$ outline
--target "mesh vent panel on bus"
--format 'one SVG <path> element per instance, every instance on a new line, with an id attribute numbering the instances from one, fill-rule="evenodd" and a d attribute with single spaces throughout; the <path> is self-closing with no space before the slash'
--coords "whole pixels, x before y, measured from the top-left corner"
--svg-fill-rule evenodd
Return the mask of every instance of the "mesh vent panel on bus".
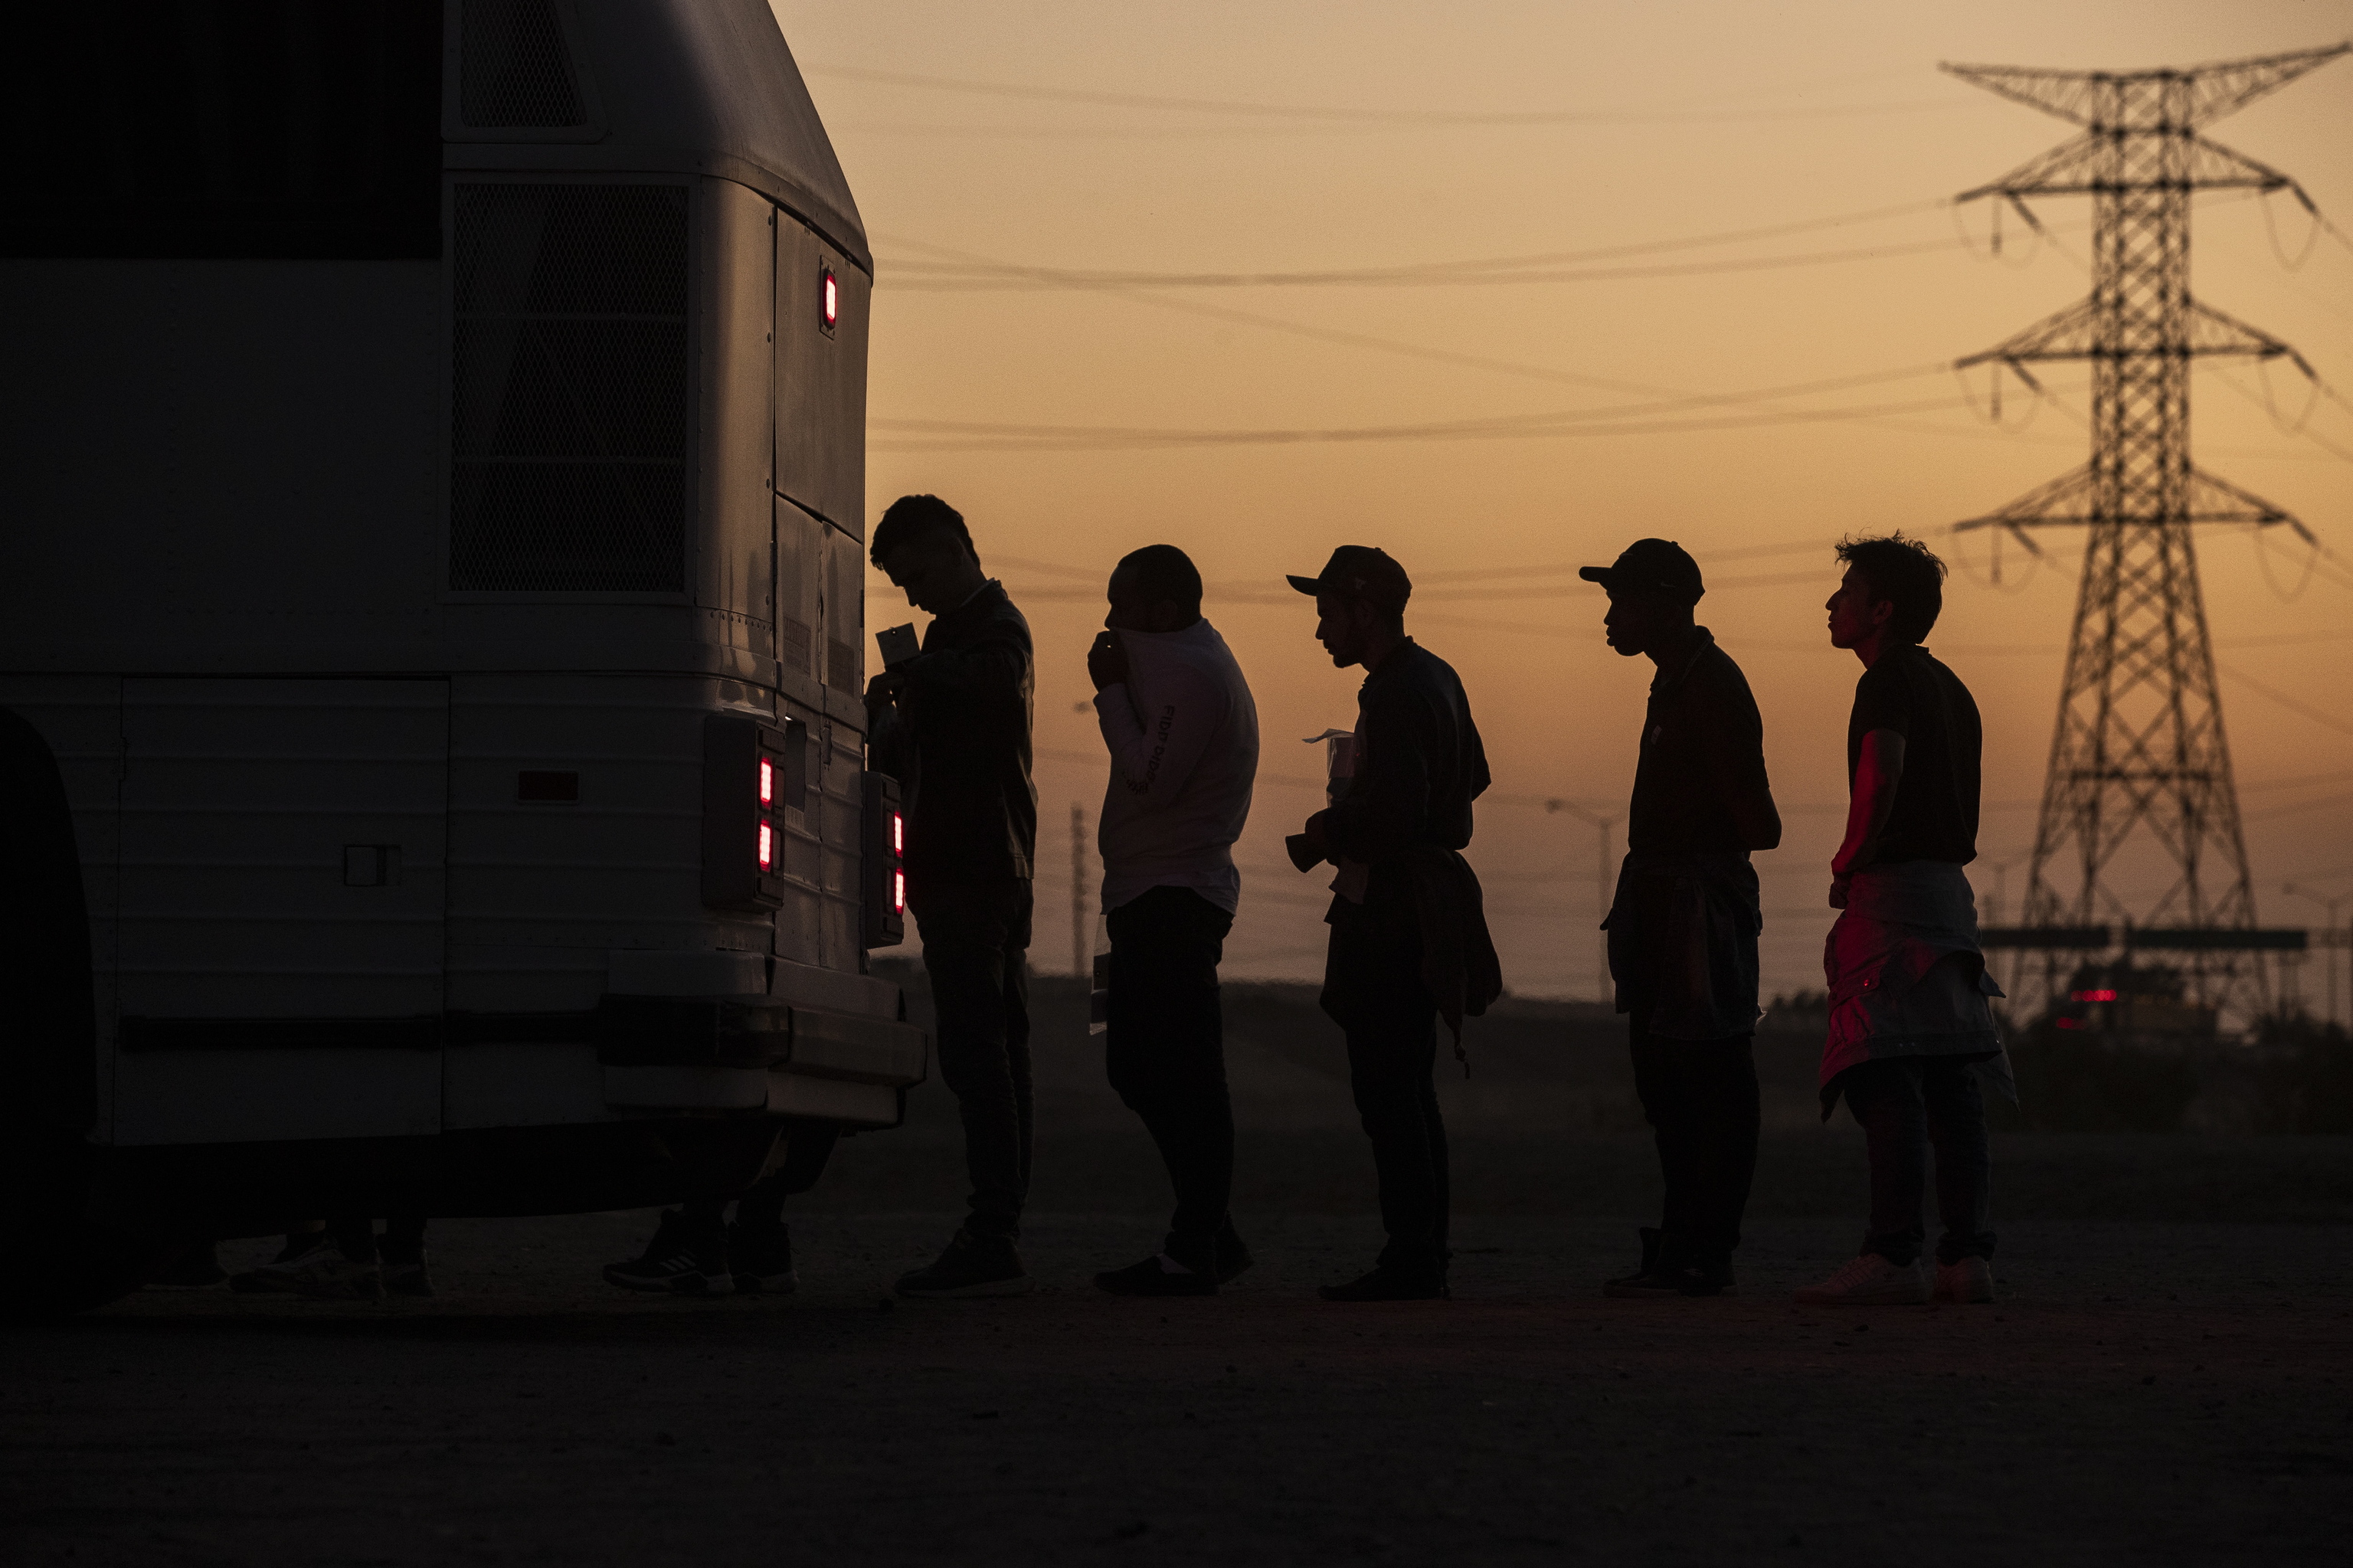
<path id="1" fill-rule="evenodd" d="M 682 588 L 690 408 L 686 189 L 673 185 L 461 185 L 456 190 L 451 548 L 451 588 L 494 591 L 678 591 Z"/>
<path id="2" fill-rule="evenodd" d="M 554 0 L 464 0 L 459 91 L 461 122 L 474 128 L 568 128 L 586 124 L 582 101 Z"/>

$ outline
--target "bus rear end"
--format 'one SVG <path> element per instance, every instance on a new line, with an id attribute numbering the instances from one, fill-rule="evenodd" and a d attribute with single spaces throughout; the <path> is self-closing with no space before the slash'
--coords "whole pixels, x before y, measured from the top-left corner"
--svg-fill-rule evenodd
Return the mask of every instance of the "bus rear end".
<path id="1" fill-rule="evenodd" d="M 21 107 L 37 167 L 0 239 L 13 518 L 0 539 L 0 704 L 30 722 L 64 781 L 64 820 L 14 823 L 20 836 L 71 834 L 91 944 L 91 1034 L 12 1045 L 90 1074 L 93 1202 L 218 1229 L 331 1213 L 519 1213 L 622 1206 L 730 1192 L 782 1167 L 811 1181 L 838 1135 L 893 1125 L 927 1055 L 896 988 L 867 973 L 867 951 L 899 939 L 894 785 L 862 768 L 863 395 L 871 263 L 851 197 L 772 16 L 760 0 L 386 0 L 320 13 L 197 7 L 173 39 L 141 33 L 142 6 L 60 7 L 32 28 L 49 99 Z"/>

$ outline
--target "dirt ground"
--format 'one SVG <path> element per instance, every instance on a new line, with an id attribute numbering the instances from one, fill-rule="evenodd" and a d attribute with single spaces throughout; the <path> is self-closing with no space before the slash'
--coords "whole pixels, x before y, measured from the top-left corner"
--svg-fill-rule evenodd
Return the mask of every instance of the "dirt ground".
<path id="1" fill-rule="evenodd" d="M 1366 1220 L 1244 1215 L 1262 1266 L 1219 1298 L 1142 1304 L 1092 1292 L 1085 1275 L 1150 1243 L 1147 1217 L 1048 1215 L 1034 1224 L 1027 1251 L 1046 1288 L 1020 1301 L 888 1304 L 887 1278 L 940 1241 L 950 1215 L 821 1215 L 798 1222 L 805 1287 L 793 1298 L 655 1302 L 605 1290 L 593 1266 L 635 1249 L 646 1215 L 445 1224 L 436 1240 L 443 1298 L 385 1308 L 147 1294 L 90 1319 L 1 1340 L 0 1558 L 20 1563 L 941 1562 L 1742 1561 L 2341 1563 L 2353 1515 L 2353 1227 L 2080 1224 L 2040 1226 L 2005 1249 L 2006 1299 L 1993 1308 L 1822 1312 L 1791 1307 L 1786 1294 L 1852 1245 L 1841 1223 L 1767 1222 L 1750 1241 L 1741 1299 L 1652 1305 L 1604 1301 L 1591 1287 L 1625 1252 L 1618 1225 L 1501 1216 L 1463 1223 L 1454 1301 L 1343 1309 L 1312 1300 L 1308 1287 L 1360 1262 L 1374 1238 Z"/>
<path id="2" fill-rule="evenodd" d="M 1769 1133 L 1735 1301 L 1607 1302 L 1597 1282 L 1630 1263 L 1631 1227 L 1654 1201 L 1649 1154 L 1628 1118 L 1604 1021 L 1489 1021 L 1470 1081 L 1447 1080 L 1460 1192 L 1453 1301 L 1343 1308 L 1314 1300 L 1313 1285 L 1355 1272 L 1377 1245 L 1366 1160 L 1326 1040 L 1282 997 L 1237 1009 L 1233 1060 L 1243 1136 L 1238 1217 L 1261 1264 L 1219 1298 L 1152 1304 L 1103 1298 L 1087 1278 L 1154 1245 L 1166 1193 L 1142 1136 L 1104 1092 L 1082 1031 L 1064 1020 L 1041 1033 L 1039 1182 L 1025 1251 L 1041 1290 L 1018 1301 L 892 1304 L 889 1278 L 941 1245 L 960 1192 L 951 1107 L 933 1085 L 913 1097 L 907 1128 L 845 1142 L 824 1182 L 792 1212 L 804 1285 L 793 1298 L 673 1303 L 608 1290 L 596 1268 L 641 1245 L 651 1213 L 436 1222 L 437 1300 L 374 1307 L 149 1292 L 68 1324 L 0 1332 L 0 1561 L 7 1563 L 1306 1562 L 2344 1563 L 2353 1515 L 2353 1139 L 2000 1138 L 1998 1306 L 1828 1313 L 1794 1308 L 1788 1294 L 1850 1253 L 1859 1229 L 1860 1152 L 1851 1126 L 1813 1120 L 1799 1050 L 1767 1044 Z M 226 1245 L 232 1267 L 267 1255 L 268 1242 Z"/>

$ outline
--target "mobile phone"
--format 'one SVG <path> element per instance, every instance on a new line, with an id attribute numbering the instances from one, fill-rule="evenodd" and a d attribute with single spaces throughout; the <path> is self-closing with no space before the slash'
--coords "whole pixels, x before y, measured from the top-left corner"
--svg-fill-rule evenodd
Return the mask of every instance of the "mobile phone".
<path id="1" fill-rule="evenodd" d="M 921 650 L 920 642 L 912 622 L 880 630 L 875 634 L 883 667 L 887 670 L 899 666 L 917 656 Z"/>

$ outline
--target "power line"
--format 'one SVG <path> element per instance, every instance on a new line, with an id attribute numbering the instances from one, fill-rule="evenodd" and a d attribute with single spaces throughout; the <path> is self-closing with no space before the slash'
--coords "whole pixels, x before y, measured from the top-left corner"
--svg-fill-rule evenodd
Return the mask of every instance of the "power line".
<path id="1" fill-rule="evenodd" d="M 1169 448 L 1542 439 L 1694 432 L 1863 419 L 1881 414 L 1949 409 L 1964 405 L 1958 397 L 1820 409 L 1780 409 L 1694 419 L 1585 424 L 1577 412 L 1480 420 L 1383 426 L 1252 429 L 1197 429 L 1078 426 L 1009 425 L 946 420 L 871 419 L 873 429 L 911 432 L 916 439 L 871 442 L 878 450 L 998 451 L 1105 450 Z"/>
<path id="2" fill-rule="evenodd" d="M 2353 736 L 2353 723 L 2309 705 L 2297 698 L 2258 681 L 2232 666 L 2217 664 L 2219 671 L 2275 703 L 2323 726 Z"/>
<path id="3" fill-rule="evenodd" d="M 2259 811 L 2246 814 L 2243 820 L 2249 822 L 2260 821 L 2325 807 L 2337 806 L 2353 800 L 2353 794 L 2341 793 L 2321 799 L 2292 804 L 2268 808 Z"/>
<path id="4" fill-rule="evenodd" d="M 1536 252 L 1375 268 L 1338 270 L 1321 273 L 1272 274 L 1279 277 L 1326 277 L 1354 280 L 1427 272 L 1525 270 L 1533 267 L 1575 264 L 1672 252 L 1814 231 L 1952 207 L 1951 198 L 1933 198 L 1781 223 L 1677 238 L 1571 250 Z M 1127 274 L 1099 272 L 1084 274 L 1116 281 L 1157 275 L 1181 279 L 1222 276 L 1204 273 Z M 965 269 L 976 271 L 1004 271 L 1018 270 L 1013 263 L 968 263 Z"/>
<path id="5" fill-rule="evenodd" d="M 1156 309 L 1250 326 L 1325 343 L 1525 378 L 1660 397 L 1683 397 L 1735 403 L 1749 400 L 1749 395 L 1708 395 L 1675 388 L 1414 344 L 1347 330 L 1324 327 L 1258 313 L 1126 287 L 1106 287 L 1098 292 Z M 1956 430 L 1909 423 L 1897 418 L 1873 417 L 1859 421 L 1881 429 L 1937 437 L 2047 442 L 2047 438 L 2018 436 L 1994 430 Z M 981 261 L 994 260 L 976 253 L 902 237 L 875 235 L 877 242 Z M 878 450 L 947 450 L 911 442 L 903 446 Z M 1940 364 L 1917 373 L 1944 375 L 1950 367 Z"/>
<path id="6" fill-rule="evenodd" d="M 1955 243 L 1949 238 L 1753 258 L 1621 268 L 1567 267 L 1596 260 L 1703 248 L 1753 237 L 1860 220 L 1844 217 L 1725 235 L 1568 252 L 1374 267 L 1241 272 L 1134 270 L 1057 268 L 1011 263 L 979 264 L 894 260 L 882 281 L 891 288 L 933 291 L 1127 288 L 1205 288 L 1454 286 L 1635 279 L 1780 269 L 1947 250 Z M 1942 204 L 1915 204 L 1882 212 L 1915 211 Z M 910 270 L 918 275 L 911 281 L 899 281 Z"/>
<path id="7" fill-rule="evenodd" d="M 1229 273 L 1082 272 L 1042 267 L 903 278 L 901 270 L 885 271 L 877 286 L 899 292 L 1022 292 L 1124 287 L 1209 289 L 1289 287 L 1460 287 L 1640 280 L 1772 270 L 1948 250 L 1953 242 L 1942 239 L 1770 257 L 1601 269 L 1437 271 L 1425 267 L 1307 272 Z"/>
<path id="8" fill-rule="evenodd" d="M 1640 403 L 1388 427 L 1362 427 L 1373 430 L 1501 429 L 1589 420 L 1599 422 L 1713 408 L 1733 408 L 1942 376 L 1945 366 L 1922 366 L 1837 376 L 1727 393 L 1682 393 Z M 1293 432 L 1197 429 L 915 419 L 871 419 L 870 425 L 877 428 L 952 431 L 959 434 L 1049 438 L 1099 437 L 1113 440 L 1160 439 L 1180 443 L 1199 438 L 1220 441 L 1246 435 L 1285 435 Z M 1937 398 L 1936 407 L 1952 407 L 1955 397 Z"/>
<path id="9" fill-rule="evenodd" d="M 854 67 L 804 64 L 803 74 L 977 96 L 1163 111 L 1369 125 L 1458 126 L 1530 126 L 1571 124 L 1709 122 L 1731 121 L 1834 118 L 1865 114 L 1934 112 L 1968 107 L 1967 100 L 1872 105 L 1840 105 L 1756 110 L 1655 110 L 1635 109 L 1514 111 L 1344 108 L 1176 97 L 1019 84 Z"/>

